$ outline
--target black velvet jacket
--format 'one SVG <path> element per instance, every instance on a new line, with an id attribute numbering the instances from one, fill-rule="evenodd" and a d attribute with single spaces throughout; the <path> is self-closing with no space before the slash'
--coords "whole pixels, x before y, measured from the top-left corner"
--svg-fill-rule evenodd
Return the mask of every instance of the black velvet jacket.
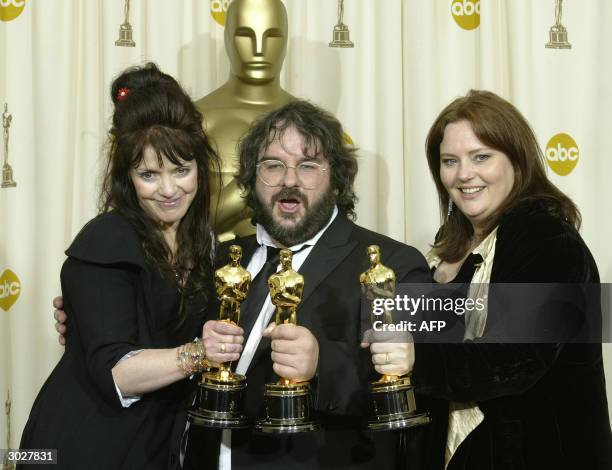
<path id="1" fill-rule="evenodd" d="M 612 469 L 612 446 L 601 349 L 601 344 L 486 344 L 476 341 L 457 344 L 416 344 L 416 362 L 413 380 L 421 397 L 419 405 L 432 411 L 433 425 L 416 432 L 412 445 L 413 456 L 407 468 L 443 469 L 449 401 L 475 401 L 486 417 L 459 447 L 449 464 L 449 469 L 585 469 Z M 599 283 L 599 276 L 594 259 L 577 231 L 567 223 L 549 214 L 544 203 L 524 204 L 505 216 L 500 221 L 490 283 Z M 500 308 L 488 315 L 504 315 Z"/>

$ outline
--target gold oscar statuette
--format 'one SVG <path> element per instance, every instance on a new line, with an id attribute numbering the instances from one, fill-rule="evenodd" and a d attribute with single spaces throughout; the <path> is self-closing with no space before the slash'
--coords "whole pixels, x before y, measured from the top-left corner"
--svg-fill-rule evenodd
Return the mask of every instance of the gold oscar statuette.
<path id="1" fill-rule="evenodd" d="M 546 48 L 561 49 L 571 49 L 571 45 L 568 41 L 568 36 L 567 29 L 561 24 L 562 12 L 562 6 L 563 0 L 556 0 L 555 13 L 555 24 L 550 28 L 549 35 L 549 42 L 545 46 Z"/>
<path id="2" fill-rule="evenodd" d="M 2 170 L 2 180 L 1 187 L 4 188 L 16 187 L 17 183 L 13 179 L 13 171 L 8 162 L 9 150 L 9 130 L 13 116 L 8 111 L 8 105 L 6 102 L 4 106 L 4 111 L 2 115 L 3 134 L 4 146 L 4 162 Z"/>
<path id="3" fill-rule="evenodd" d="M 188 414 L 190 422 L 196 425 L 212 428 L 238 429 L 249 427 L 249 420 L 244 411 L 244 392 L 246 388 L 246 376 L 232 373 L 230 363 L 224 363 L 219 366 L 218 370 L 205 373 L 199 385 L 195 406 Z M 251 281 L 251 275 L 240 263 L 242 256 L 242 248 L 237 245 L 231 245 L 229 250 L 230 262 L 215 272 L 214 280 L 217 296 L 220 302 L 219 320 L 237 325 L 240 323 L 240 303 L 245 300 Z"/>
<path id="4" fill-rule="evenodd" d="M 338 23 L 334 26 L 333 35 L 333 40 L 329 43 L 329 47 L 350 48 L 354 48 L 354 43 L 349 39 L 350 35 L 350 32 L 347 25 L 343 23 L 344 9 L 344 0 L 338 0 Z"/>
<path id="5" fill-rule="evenodd" d="M 196 106 L 204 117 L 203 126 L 221 157 L 220 173 L 211 181 L 213 198 L 211 204 L 215 230 L 220 241 L 232 240 L 236 235 L 245 236 L 255 233 L 255 228 L 251 222 L 252 212 L 247 208 L 240 188 L 234 176 L 237 172 L 239 159 L 236 144 L 256 119 L 297 99 L 281 87 L 280 74 L 287 50 L 288 30 L 287 12 L 282 0 L 232 0 L 227 10 L 224 36 L 226 52 L 230 63 L 229 78 L 224 84 L 196 102 Z"/>
<path id="6" fill-rule="evenodd" d="M 133 39 L 133 30 L 131 25 L 129 22 L 130 0 L 125 0 L 124 7 L 124 22 L 120 25 L 119 30 L 119 39 L 115 43 L 116 46 L 125 47 L 135 47 L 135 43 Z"/>
<path id="7" fill-rule="evenodd" d="M 264 396 L 266 414 L 265 418 L 256 422 L 254 429 L 262 433 L 279 434 L 308 432 L 318 430 L 319 424 L 312 418 L 312 403 L 309 382 L 296 382 L 290 379 L 280 377 L 277 383 L 266 384 Z M 293 252 L 287 249 L 282 249 L 279 254 L 281 268 L 279 272 L 270 276 L 268 282 L 272 302 L 275 306 L 275 325 L 290 324 L 297 325 L 297 308 L 302 299 L 304 284 L 304 277 L 292 269 Z"/>
<path id="8" fill-rule="evenodd" d="M 370 403 L 370 414 L 367 425 L 370 430 L 381 431 L 412 427 L 429 423 L 430 419 L 428 413 L 417 412 L 414 393 L 409 376 L 383 375 L 378 380 L 369 383 Z M 370 266 L 368 270 L 361 274 L 359 278 L 363 294 L 373 310 L 372 302 L 376 299 L 383 298 L 393 298 L 395 294 L 396 278 L 394 271 L 390 268 L 382 264 L 380 247 L 376 245 L 370 245 L 367 250 Z M 377 320 L 389 325 L 393 320 L 391 312 L 385 311 Z M 373 312 L 370 317 L 372 325 L 374 318 Z"/>

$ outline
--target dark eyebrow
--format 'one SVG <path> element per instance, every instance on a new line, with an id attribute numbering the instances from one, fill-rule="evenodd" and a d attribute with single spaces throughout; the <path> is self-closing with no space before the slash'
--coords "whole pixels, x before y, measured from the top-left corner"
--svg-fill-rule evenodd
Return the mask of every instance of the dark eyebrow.
<path id="1" fill-rule="evenodd" d="M 476 149 L 475 149 L 468 152 L 469 155 L 473 155 L 478 154 L 484 152 L 495 152 L 495 150 L 491 148 L 487 147 L 481 147 Z M 440 154 L 440 158 L 445 157 L 459 158 L 457 156 L 457 155 L 447 152 Z"/>
<path id="2" fill-rule="evenodd" d="M 298 162 L 298 164 L 308 161 L 309 162 L 313 162 L 322 164 L 324 160 L 319 156 L 303 156 Z M 278 157 L 264 155 L 258 160 L 258 164 L 259 162 L 268 161 L 279 161 L 285 164 L 286 166 L 286 162 L 285 162 Z"/>
<path id="3" fill-rule="evenodd" d="M 323 159 L 320 155 L 312 156 L 306 155 L 300 162 L 300 163 L 306 161 L 318 163 L 322 164 L 323 163 L 325 159 Z"/>
<path id="4" fill-rule="evenodd" d="M 140 167 L 135 167 L 134 170 L 140 172 L 157 173 L 158 173 L 158 170 L 153 170 L 146 167 L 142 167 L 138 166 Z"/>
<path id="5" fill-rule="evenodd" d="M 477 149 L 476 149 L 469 152 L 470 155 L 474 155 L 476 154 L 485 152 L 486 153 L 490 152 L 494 152 L 495 150 L 491 148 L 487 147 L 482 147 Z"/>

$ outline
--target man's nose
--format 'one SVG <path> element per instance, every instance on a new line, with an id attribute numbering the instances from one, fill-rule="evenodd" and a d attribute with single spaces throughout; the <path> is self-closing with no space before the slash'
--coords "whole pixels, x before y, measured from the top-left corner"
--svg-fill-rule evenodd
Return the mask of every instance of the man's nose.
<path id="1" fill-rule="evenodd" d="M 291 187 L 298 186 L 298 182 L 297 171 L 296 167 L 288 166 L 287 165 L 286 170 L 284 177 L 283 186 L 287 187 Z"/>

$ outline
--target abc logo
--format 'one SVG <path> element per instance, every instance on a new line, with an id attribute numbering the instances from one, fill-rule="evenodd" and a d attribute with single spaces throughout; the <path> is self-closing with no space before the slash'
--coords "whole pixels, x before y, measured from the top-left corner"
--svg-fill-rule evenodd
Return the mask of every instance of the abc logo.
<path id="1" fill-rule="evenodd" d="M 20 282 L 15 273 L 7 269 L 4 272 L 0 278 L 0 307 L 5 311 L 9 310 L 19 297 L 21 290 Z"/>
<path id="2" fill-rule="evenodd" d="M 472 30 L 477 28 L 480 24 L 480 0 L 453 0 L 451 6 L 452 15 L 456 23 L 462 28 L 466 30 Z"/>
<path id="3" fill-rule="evenodd" d="M 226 18 L 226 13 L 229 6 L 231 0 L 210 0 L 210 7 L 211 15 L 216 22 L 221 26 L 225 26 Z"/>
<path id="4" fill-rule="evenodd" d="M 547 144 L 545 154 L 546 160 L 551 169 L 557 174 L 561 176 L 569 175 L 577 165 L 579 158 L 579 149 L 574 139 L 566 133 L 559 133 L 552 137 Z"/>
<path id="5" fill-rule="evenodd" d="M 0 0 L 0 20 L 7 22 L 12 20 L 16 18 L 21 14 L 24 9 L 25 5 L 25 0 Z"/>

